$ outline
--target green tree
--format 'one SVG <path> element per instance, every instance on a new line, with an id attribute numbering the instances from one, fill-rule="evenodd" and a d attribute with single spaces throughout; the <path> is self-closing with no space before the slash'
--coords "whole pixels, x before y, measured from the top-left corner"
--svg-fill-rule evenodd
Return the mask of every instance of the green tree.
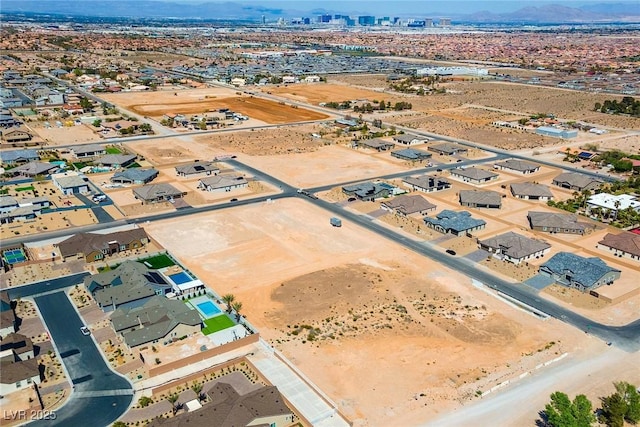
<path id="1" fill-rule="evenodd" d="M 202 393 L 203 387 L 204 386 L 200 383 L 194 382 L 191 388 L 197 396 L 199 400 L 203 400 L 204 394 Z"/>
<path id="2" fill-rule="evenodd" d="M 81 108 L 85 111 L 91 111 L 93 107 L 93 103 L 86 97 L 82 97 L 80 100 L 80 104 Z"/>
<path id="3" fill-rule="evenodd" d="M 232 304 L 235 300 L 235 296 L 232 294 L 226 294 L 222 296 L 222 300 L 227 304 L 227 309 L 225 310 L 229 313 L 231 313 L 232 308 Z"/>
<path id="4" fill-rule="evenodd" d="M 102 122 L 102 120 L 101 119 L 97 119 L 93 121 L 92 124 L 95 127 L 100 127 Z"/>
<path id="5" fill-rule="evenodd" d="M 139 398 L 138 403 L 140 407 L 146 407 L 150 404 L 154 402 L 153 401 L 150 397 L 144 396 L 143 396 Z"/>
<path id="6" fill-rule="evenodd" d="M 559 392 L 555 392 L 550 396 L 551 402 L 545 406 L 544 412 L 547 419 L 547 424 L 554 427 L 587 427 L 596 421 L 594 416 L 591 402 L 583 395 L 578 395 L 572 403 L 569 398 L 565 393 Z"/>
<path id="7" fill-rule="evenodd" d="M 181 406 L 182 405 L 178 402 L 179 396 L 175 393 L 166 398 L 168 402 L 171 403 L 174 416 L 178 410 Z"/>
<path id="8" fill-rule="evenodd" d="M 233 311 L 234 310 L 236 313 L 236 321 L 239 321 L 241 316 L 240 314 L 240 310 L 241 310 L 243 305 L 242 302 L 238 301 L 237 301 L 232 304 Z"/>
<path id="9" fill-rule="evenodd" d="M 625 382 L 618 382 L 614 384 L 616 392 L 609 396 L 601 398 L 602 402 L 602 420 L 609 426 L 622 426 L 625 420 L 633 424 L 640 422 L 640 395 L 637 390 L 636 386 Z"/>
<path id="10" fill-rule="evenodd" d="M 121 421 L 117 421 L 112 424 L 112 427 L 127 427 L 127 424 Z"/>
<path id="11" fill-rule="evenodd" d="M 602 420 L 608 427 L 623 427 L 625 415 L 627 411 L 627 404 L 621 395 L 617 393 L 601 398 L 602 406 Z"/>

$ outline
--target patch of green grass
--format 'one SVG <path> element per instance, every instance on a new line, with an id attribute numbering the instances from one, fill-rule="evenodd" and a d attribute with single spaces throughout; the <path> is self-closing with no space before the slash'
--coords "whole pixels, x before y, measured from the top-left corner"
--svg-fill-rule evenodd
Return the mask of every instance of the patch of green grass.
<path id="1" fill-rule="evenodd" d="M 174 261 L 166 254 L 161 254 L 156 256 L 140 260 L 138 262 L 142 263 L 148 266 L 153 269 L 158 269 L 176 265 Z"/>
<path id="2" fill-rule="evenodd" d="M 121 154 L 122 152 L 116 147 L 106 147 L 106 153 L 109 154 Z"/>
<path id="3" fill-rule="evenodd" d="M 139 168 L 142 166 L 139 163 L 135 162 L 130 165 L 126 167 L 128 168 Z"/>
<path id="4" fill-rule="evenodd" d="M 15 188 L 15 191 L 19 192 L 26 191 L 33 191 L 34 189 L 34 187 L 32 186 L 29 186 L 25 187 L 21 187 Z"/>
<path id="5" fill-rule="evenodd" d="M 78 170 L 83 168 L 88 165 L 87 164 L 83 162 L 74 162 L 73 165 Z"/>
<path id="6" fill-rule="evenodd" d="M 202 330 L 202 334 L 206 335 L 226 329 L 235 325 L 235 324 L 228 316 L 223 314 L 203 321 L 205 326 Z"/>

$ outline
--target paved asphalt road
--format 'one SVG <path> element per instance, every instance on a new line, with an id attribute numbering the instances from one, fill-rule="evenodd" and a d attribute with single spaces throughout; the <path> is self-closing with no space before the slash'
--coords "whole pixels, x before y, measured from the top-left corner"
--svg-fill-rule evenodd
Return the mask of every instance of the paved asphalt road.
<path id="1" fill-rule="evenodd" d="M 128 380 L 112 371 L 103 358 L 92 337 L 82 335 L 80 329 L 84 324 L 64 291 L 58 291 L 34 298 L 46 326 L 73 384 L 73 391 L 68 401 L 59 409 L 55 411 L 56 420 L 40 420 L 29 424 L 35 426 L 106 426 L 111 424 L 129 408 L 133 397 L 132 385 Z"/>
<path id="2" fill-rule="evenodd" d="M 84 278 L 90 274 L 89 272 L 83 272 L 52 279 L 21 286 L 9 288 L 7 289 L 10 299 L 14 300 L 18 298 L 37 296 L 40 294 L 58 291 L 64 288 L 83 283 Z"/>

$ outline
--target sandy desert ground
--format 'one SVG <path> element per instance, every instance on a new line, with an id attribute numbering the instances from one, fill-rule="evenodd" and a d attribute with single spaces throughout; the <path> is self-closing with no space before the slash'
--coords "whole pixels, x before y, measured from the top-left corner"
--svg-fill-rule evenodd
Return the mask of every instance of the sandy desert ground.
<path id="1" fill-rule="evenodd" d="M 167 246 L 185 266 L 221 294 L 231 292 L 242 302 L 244 313 L 269 341 L 282 351 L 320 387 L 338 401 L 339 406 L 356 425 L 388 425 L 399 421 L 408 426 L 427 419 L 436 413 L 474 399 L 475 394 L 565 352 L 580 351 L 580 333 L 553 320 L 542 321 L 522 312 L 471 286 L 469 279 L 348 223 L 339 229 L 330 227 L 326 213 L 300 200 L 281 200 L 271 203 L 152 224 L 145 228 L 159 243 Z"/>

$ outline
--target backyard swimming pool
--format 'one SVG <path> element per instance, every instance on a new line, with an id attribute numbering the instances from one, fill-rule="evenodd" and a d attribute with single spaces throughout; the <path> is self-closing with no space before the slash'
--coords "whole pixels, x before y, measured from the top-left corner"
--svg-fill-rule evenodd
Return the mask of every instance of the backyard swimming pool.
<path id="1" fill-rule="evenodd" d="M 190 277 L 187 273 L 183 272 L 179 272 L 181 273 L 176 273 L 168 276 L 174 283 L 178 285 L 190 282 L 194 280 L 194 279 Z"/>
<path id="2" fill-rule="evenodd" d="M 196 305 L 197 309 L 207 318 L 213 317 L 215 315 L 221 313 L 221 311 L 219 307 L 218 307 L 210 301 L 203 301 L 205 302 L 197 303 Z"/>

